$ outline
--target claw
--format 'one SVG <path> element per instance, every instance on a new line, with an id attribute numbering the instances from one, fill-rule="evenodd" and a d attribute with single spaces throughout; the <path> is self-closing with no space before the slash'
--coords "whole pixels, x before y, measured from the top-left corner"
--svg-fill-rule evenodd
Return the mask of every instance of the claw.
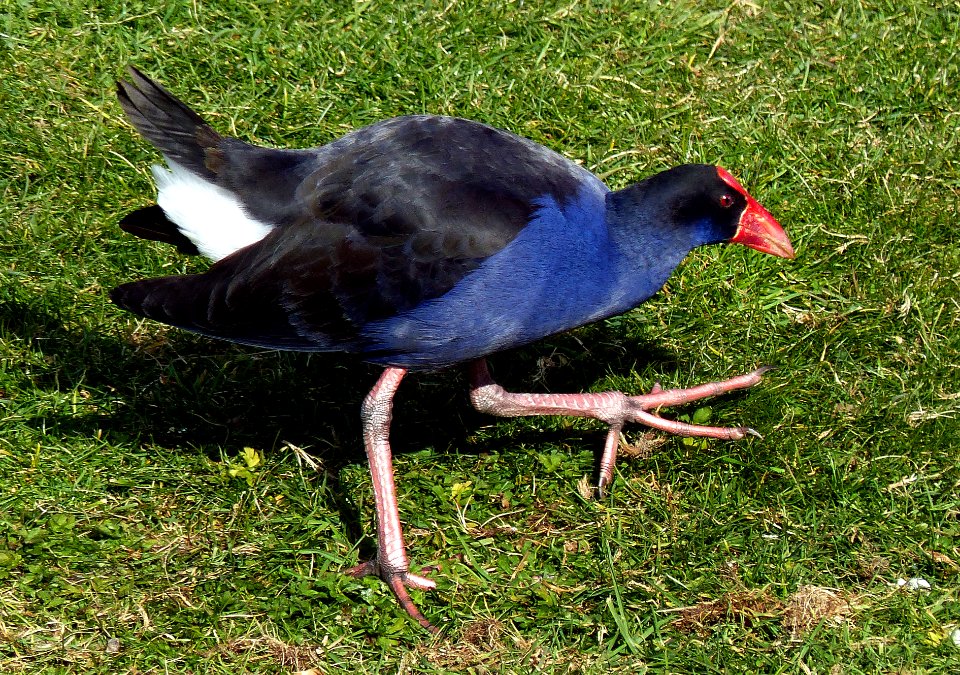
<path id="1" fill-rule="evenodd" d="M 374 559 L 345 570 L 344 573 L 355 578 L 359 578 L 372 575 L 380 577 L 391 589 L 401 607 L 424 628 L 433 634 L 441 632 L 418 610 L 407 590 L 407 586 L 423 590 L 432 590 L 436 588 L 436 583 L 428 578 L 408 572 L 393 572 L 387 571 Z"/>
<path id="2" fill-rule="evenodd" d="M 607 434 L 604 450 L 600 460 L 597 490 L 598 498 L 603 498 L 605 493 L 605 488 L 612 483 L 617 454 L 620 444 L 622 436 L 622 423 L 612 423 Z"/>
<path id="3" fill-rule="evenodd" d="M 763 436 L 759 432 L 752 428 L 748 427 L 742 427 L 742 430 L 745 434 L 753 436 L 759 439 L 763 439 Z"/>
<path id="4" fill-rule="evenodd" d="M 411 585 L 415 587 L 423 588 L 412 582 L 411 575 L 395 575 L 389 578 L 384 579 L 393 592 L 402 608 L 424 628 L 432 634 L 439 634 L 439 629 L 430 623 L 428 619 L 422 614 L 413 602 L 406 589 L 406 585 Z"/>
<path id="5" fill-rule="evenodd" d="M 606 489 L 608 485 L 607 481 L 602 477 L 601 476 L 596 487 L 596 495 L 597 499 L 602 499 L 606 497 Z"/>

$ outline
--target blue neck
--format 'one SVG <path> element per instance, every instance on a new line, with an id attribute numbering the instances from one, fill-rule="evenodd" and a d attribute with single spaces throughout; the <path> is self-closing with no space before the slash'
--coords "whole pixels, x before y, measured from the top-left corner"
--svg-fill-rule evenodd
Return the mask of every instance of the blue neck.
<path id="1" fill-rule="evenodd" d="M 625 311 L 638 305 L 660 290 L 674 270 L 693 248 L 708 242 L 707 226 L 678 228 L 672 226 L 672 219 L 664 213 L 660 203 L 646 203 L 644 190 L 638 185 L 623 190 L 608 193 L 605 200 L 607 228 L 614 251 L 613 263 L 625 292 L 627 305 L 618 311 Z"/>

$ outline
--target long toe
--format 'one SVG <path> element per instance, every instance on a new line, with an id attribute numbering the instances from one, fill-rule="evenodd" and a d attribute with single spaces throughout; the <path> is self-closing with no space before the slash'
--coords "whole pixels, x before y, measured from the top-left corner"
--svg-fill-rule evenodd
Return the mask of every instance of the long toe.
<path id="1" fill-rule="evenodd" d="M 432 588 L 436 585 L 431 581 L 424 578 L 404 573 L 385 577 L 383 578 L 394 593 L 398 602 L 408 614 L 427 630 L 434 634 L 439 634 L 439 629 L 430 623 L 415 605 L 407 590 L 407 586 L 419 588 Z"/>
<path id="2" fill-rule="evenodd" d="M 436 583 L 427 577 L 404 571 L 388 571 L 374 559 L 344 570 L 344 574 L 357 578 L 368 576 L 379 576 L 393 592 L 398 602 L 404 610 L 424 628 L 434 634 L 439 633 L 439 629 L 429 622 L 417 607 L 408 593 L 407 588 L 414 588 L 422 590 L 432 590 L 436 588 Z"/>

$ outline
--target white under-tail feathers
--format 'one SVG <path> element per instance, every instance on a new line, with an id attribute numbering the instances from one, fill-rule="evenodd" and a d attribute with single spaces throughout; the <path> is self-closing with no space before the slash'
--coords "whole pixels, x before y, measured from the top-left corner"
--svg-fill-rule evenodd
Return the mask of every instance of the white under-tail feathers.
<path id="1" fill-rule="evenodd" d="M 179 164 L 167 159 L 168 167 L 156 164 L 151 167 L 158 191 L 157 202 L 168 219 L 176 224 L 181 233 L 192 242 L 203 256 L 216 261 L 242 248 L 260 240 L 272 230 L 273 226 L 253 218 L 247 214 L 238 198 L 228 190 L 203 179 Z"/>

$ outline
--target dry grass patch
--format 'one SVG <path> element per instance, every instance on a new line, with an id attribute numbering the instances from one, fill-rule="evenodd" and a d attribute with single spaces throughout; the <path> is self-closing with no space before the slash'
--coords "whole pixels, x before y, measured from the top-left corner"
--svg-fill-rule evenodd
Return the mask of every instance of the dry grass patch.
<path id="1" fill-rule="evenodd" d="M 423 672 L 416 659 L 423 659 L 439 670 L 453 672 L 490 673 L 517 672 L 581 673 L 591 671 L 603 660 L 596 655 L 587 654 L 575 649 L 552 651 L 546 645 L 525 638 L 502 622 L 495 619 L 482 619 L 467 624 L 461 632 L 459 639 L 454 637 L 438 640 L 428 645 L 422 645 L 414 652 L 410 653 L 399 670 L 401 674 Z M 641 661 L 624 657 L 616 663 L 610 662 L 602 664 L 603 670 L 608 673 L 631 672 L 642 672 L 644 667 Z"/>
<path id="2" fill-rule="evenodd" d="M 667 442 L 667 436 L 648 431 L 632 437 L 632 442 L 621 432 L 618 449 L 620 456 L 632 459 L 646 459 L 652 456 L 660 446 Z"/>
<path id="3" fill-rule="evenodd" d="M 854 612 L 851 602 L 840 591 L 812 585 L 803 585 L 792 595 L 783 609 L 781 617 L 783 627 L 790 632 L 791 638 L 797 638 L 818 625 L 825 624 L 838 625 Z"/>
<path id="4" fill-rule="evenodd" d="M 446 639 L 418 648 L 420 655 L 437 668 L 477 669 L 479 673 L 496 671 L 505 646 L 503 638 L 504 628 L 502 623 L 494 619 L 482 619 L 468 624 L 463 630 L 459 639 Z"/>
<path id="5" fill-rule="evenodd" d="M 824 624 L 839 625 L 855 611 L 851 600 L 840 591 L 812 585 L 802 585 L 784 602 L 764 591 L 756 590 L 746 590 L 729 593 L 718 599 L 704 602 L 678 610 L 680 617 L 672 622 L 673 626 L 683 632 L 709 633 L 714 626 L 723 623 L 736 623 L 746 626 L 752 626 L 761 620 L 778 618 L 792 639 L 796 639 L 818 625 Z"/>
<path id="6" fill-rule="evenodd" d="M 783 603 L 765 591 L 746 590 L 727 594 L 716 600 L 703 602 L 679 610 L 680 617 L 672 622 L 673 626 L 684 632 L 708 633 L 713 626 L 721 623 L 734 622 L 749 626 L 754 624 L 759 618 L 770 618 L 783 608 Z"/>
<path id="7" fill-rule="evenodd" d="M 227 654 L 241 656 L 248 662 L 269 662 L 296 673 L 319 673 L 315 666 L 326 650 L 318 645 L 295 645 L 286 643 L 274 637 L 267 636 L 241 638 L 230 641 L 218 648 L 214 653 Z"/>

